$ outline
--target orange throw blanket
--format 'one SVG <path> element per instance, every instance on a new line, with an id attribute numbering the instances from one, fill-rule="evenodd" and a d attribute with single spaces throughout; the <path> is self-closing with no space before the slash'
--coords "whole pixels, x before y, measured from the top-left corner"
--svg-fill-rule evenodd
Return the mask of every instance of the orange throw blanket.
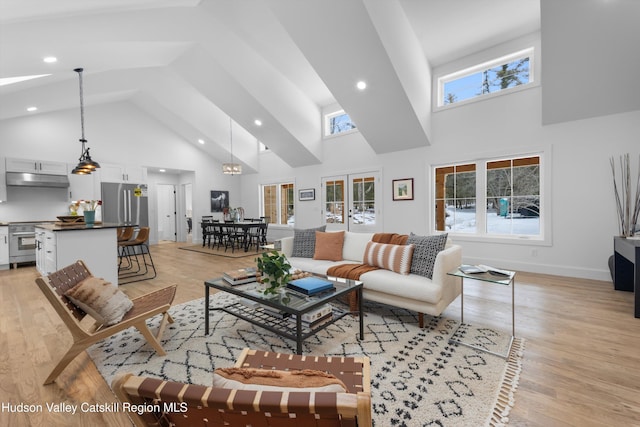
<path id="1" fill-rule="evenodd" d="M 372 238 L 372 242 L 387 244 L 406 245 L 407 240 L 409 236 L 401 234 L 393 233 L 376 233 Z"/>
<path id="2" fill-rule="evenodd" d="M 327 271 L 327 275 L 330 276 L 339 277 L 354 280 L 359 280 L 360 276 L 365 273 L 371 271 L 379 269 L 379 267 L 375 267 L 367 264 L 342 264 L 329 268 Z"/>
<path id="3" fill-rule="evenodd" d="M 327 271 L 327 275 L 337 277 L 345 278 L 353 280 L 358 280 L 362 274 L 379 269 L 379 267 L 375 267 L 367 264 L 342 264 L 329 268 Z M 403 235 L 395 233 L 377 233 L 372 237 L 372 241 L 378 243 L 405 245 L 409 235 Z"/>

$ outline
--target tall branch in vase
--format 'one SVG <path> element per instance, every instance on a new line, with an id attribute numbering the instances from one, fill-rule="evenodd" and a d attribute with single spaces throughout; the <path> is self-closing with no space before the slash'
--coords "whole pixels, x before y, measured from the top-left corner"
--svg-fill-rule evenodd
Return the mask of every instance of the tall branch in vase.
<path id="1" fill-rule="evenodd" d="M 618 185 L 618 178 L 616 174 L 615 159 L 611 156 L 610 162 L 613 178 L 614 192 L 621 236 L 626 237 L 630 237 L 634 236 L 636 227 L 640 213 L 640 157 L 639 155 L 638 174 L 636 181 L 636 185 L 635 198 L 632 199 L 631 170 L 630 157 L 628 153 L 620 157 L 620 185 Z"/>

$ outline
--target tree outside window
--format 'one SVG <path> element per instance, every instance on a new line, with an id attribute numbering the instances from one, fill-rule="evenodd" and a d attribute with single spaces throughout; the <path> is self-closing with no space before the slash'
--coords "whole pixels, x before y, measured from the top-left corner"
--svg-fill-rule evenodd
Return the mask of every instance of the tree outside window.
<path id="1" fill-rule="evenodd" d="M 491 235 L 521 235 L 540 236 L 541 196 L 540 156 L 530 156 L 439 167 L 435 168 L 435 230 L 452 232 Z M 479 180 L 484 180 L 486 190 L 483 194 L 478 184 Z M 477 206 L 484 206 L 485 210 L 483 215 L 478 215 Z"/>

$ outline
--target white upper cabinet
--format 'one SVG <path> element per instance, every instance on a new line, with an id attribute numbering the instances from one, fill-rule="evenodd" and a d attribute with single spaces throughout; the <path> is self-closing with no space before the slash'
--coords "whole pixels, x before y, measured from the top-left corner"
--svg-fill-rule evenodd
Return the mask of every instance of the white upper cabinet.
<path id="1" fill-rule="evenodd" d="M 36 173 L 40 174 L 63 175 L 67 175 L 68 172 L 66 163 L 40 160 L 27 159 L 7 158 L 6 161 L 6 171 L 9 172 Z"/>
<path id="2" fill-rule="evenodd" d="M 101 168 L 98 170 L 101 177 L 101 182 L 125 183 L 142 184 L 147 182 L 147 168 L 110 164 L 101 164 Z"/>
<path id="3" fill-rule="evenodd" d="M 100 187 L 101 182 L 99 173 L 94 173 L 87 175 L 79 175 L 69 174 L 69 201 L 88 200 L 96 200 L 100 199 L 101 192 Z M 71 171 L 75 166 L 70 166 Z"/>

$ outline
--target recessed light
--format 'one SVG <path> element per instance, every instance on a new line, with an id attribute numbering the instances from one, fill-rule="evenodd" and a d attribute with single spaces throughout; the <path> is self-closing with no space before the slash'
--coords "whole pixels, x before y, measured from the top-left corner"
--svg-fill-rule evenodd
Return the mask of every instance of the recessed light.
<path id="1" fill-rule="evenodd" d="M 364 81 L 358 81 L 356 84 L 357 89 L 361 90 L 365 90 L 367 86 L 367 83 Z"/>
<path id="2" fill-rule="evenodd" d="M 202 144 L 203 146 L 205 143 L 206 142 L 202 139 L 198 139 L 198 143 Z"/>
<path id="3" fill-rule="evenodd" d="M 262 121 L 258 119 L 257 118 L 254 122 L 255 125 L 258 126 L 262 126 Z"/>
<path id="4" fill-rule="evenodd" d="M 158 169 L 160 170 L 158 171 L 163 173 L 167 171 L 164 169 Z"/>
<path id="5" fill-rule="evenodd" d="M 43 60 L 46 63 L 53 63 L 57 62 L 57 58 L 52 56 L 46 56 L 48 57 L 44 57 Z"/>
<path id="6" fill-rule="evenodd" d="M 28 107 L 27 110 L 29 112 L 33 112 L 38 110 L 38 108 L 34 106 L 30 107 Z"/>

